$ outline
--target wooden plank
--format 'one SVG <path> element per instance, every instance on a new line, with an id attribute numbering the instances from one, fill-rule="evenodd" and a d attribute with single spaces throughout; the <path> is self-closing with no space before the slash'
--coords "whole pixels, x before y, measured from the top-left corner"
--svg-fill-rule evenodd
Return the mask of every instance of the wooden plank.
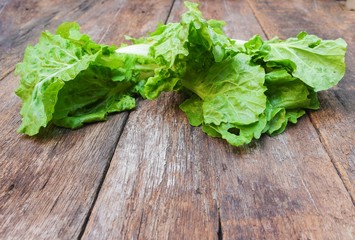
<path id="1" fill-rule="evenodd" d="M 209 152 L 199 146 L 207 146 L 200 133 L 196 136 L 191 133 L 200 131 L 190 127 L 177 106 L 181 101 L 181 96 L 167 94 L 154 101 L 145 101 L 140 103 L 136 111 L 131 113 L 129 119 L 117 148 L 106 178 L 82 239 L 115 239 L 187 239 L 215 239 L 218 231 L 217 203 L 213 196 L 214 192 L 215 177 L 212 159 L 208 159 Z M 203 162 L 200 158 L 195 159 L 198 152 L 206 158 Z"/>
<path id="2" fill-rule="evenodd" d="M 317 129 L 323 144 L 326 148 L 328 154 L 331 158 L 333 163 L 342 179 L 344 184 L 352 198 L 353 203 L 355 204 L 355 90 L 346 90 L 338 89 L 331 91 L 327 91 L 320 94 L 321 110 L 310 114 L 311 121 Z M 348 66 L 355 66 L 352 64 L 348 64 Z"/>
<path id="3" fill-rule="evenodd" d="M 189 126 L 186 117 L 176 106 L 182 101 L 182 96 L 174 94 L 165 94 L 154 102 L 143 101 L 130 116 L 119 142 L 109 170 L 83 236 L 84 239 L 111 238 L 130 239 L 351 239 L 354 235 L 354 207 L 347 192 L 319 138 L 308 117 L 303 118 L 297 126 L 290 127 L 285 134 L 273 138 L 265 137 L 255 143 L 243 148 L 235 148 L 228 145 L 223 140 L 207 137 L 200 129 Z M 236 25 L 227 27 L 229 35 L 238 38 L 247 38 L 257 33 L 263 33 L 247 1 L 203 1 L 200 6 L 206 18 L 226 19 L 229 23 Z M 176 1 L 169 21 L 178 21 L 178 16 L 183 10 L 182 1 Z M 239 26 L 240 22 L 248 26 Z"/>
<path id="4" fill-rule="evenodd" d="M 290 1 L 286 2 L 260 1 L 249 1 L 265 32 L 271 37 L 277 35 L 283 38 L 293 36 L 302 30 L 319 36 L 325 38 L 333 39 L 341 37 L 347 41 L 348 45 L 346 58 L 347 70 L 345 77 L 337 86 L 333 88 L 333 93 L 320 93 L 321 109 L 322 110 L 310 113 L 310 117 L 313 124 L 319 133 L 320 137 L 338 172 L 351 196 L 355 204 L 355 127 L 354 122 L 355 114 L 353 108 L 344 107 L 343 105 L 353 106 L 355 99 L 354 91 L 355 87 L 354 81 L 355 75 L 355 40 L 353 30 L 355 27 L 355 12 L 348 11 L 337 1 Z"/>
<path id="5" fill-rule="evenodd" d="M 202 140 L 207 138 L 199 129 L 191 128 L 188 123 L 186 118 L 178 107 L 182 100 L 181 95 L 171 94 L 164 94 L 158 100 L 141 102 L 135 111 L 130 114 L 129 119 L 117 148 L 109 170 L 83 236 L 84 239 L 95 239 L 99 238 L 110 239 L 118 238 L 123 239 L 189 239 L 216 239 L 219 229 L 217 200 L 216 201 L 214 165 L 213 161 L 204 161 L 195 158 L 198 151 L 207 159 L 209 153 L 199 146 L 207 146 L 208 142 Z M 175 1 L 169 21 L 177 21 L 181 13 L 185 10 L 182 1 Z M 195 140 L 194 131 L 198 136 Z M 195 141 L 201 141 L 198 146 Z M 219 4 L 208 3 L 214 6 Z"/>
<path id="6" fill-rule="evenodd" d="M 20 102 L 13 92 L 17 85 L 18 79 L 11 75 L 7 75 L 0 83 L 0 109 L 2 114 L 0 120 L 0 129 L 1 135 L 0 150 L 0 239 L 74 239 L 79 237 L 96 196 L 102 179 L 106 172 L 122 129 L 129 113 L 117 114 L 111 117 L 109 121 L 91 125 L 75 131 L 67 130 L 51 127 L 43 132 L 40 136 L 33 138 L 25 137 L 15 132 L 20 122 L 19 112 Z M 104 1 L 97 3 L 101 8 L 94 8 L 89 4 L 81 7 L 86 10 L 76 16 L 71 16 L 69 20 L 75 20 L 82 24 L 83 30 L 94 29 L 93 35 L 94 40 L 119 44 L 125 33 L 129 32 L 140 35 L 151 26 L 152 30 L 157 21 L 157 17 L 167 15 L 170 6 L 168 1 L 152 1 L 143 6 L 138 6 L 138 1 Z M 128 16 L 134 16 L 138 12 L 143 15 L 139 19 L 133 18 L 127 23 Z M 48 24 L 53 26 L 63 19 L 50 20 Z M 33 7 L 39 6 L 34 3 Z M 122 14 L 121 9 L 125 9 Z"/>
<path id="7" fill-rule="evenodd" d="M 291 127 L 282 135 L 272 138 L 266 137 L 256 144 L 254 149 L 248 149 L 240 154 L 236 153 L 231 149 L 225 153 L 221 161 L 220 172 L 219 199 L 220 203 L 222 228 L 225 239 L 352 239 L 354 235 L 354 208 L 350 199 L 327 154 L 321 144 L 317 134 L 307 118 L 303 118 L 296 126 Z M 210 157 L 218 157 L 221 151 Z"/>

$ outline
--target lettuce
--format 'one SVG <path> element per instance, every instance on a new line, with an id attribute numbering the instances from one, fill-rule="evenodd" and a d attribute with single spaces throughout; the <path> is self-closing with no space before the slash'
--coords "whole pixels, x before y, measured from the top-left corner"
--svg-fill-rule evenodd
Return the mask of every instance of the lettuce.
<path id="1" fill-rule="evenodd" d="M 322 40 L 316 36 L 301 32 L 297 37 L 281 40 L 277 38 L 266 40 L 257 35 L 246 41 L 231 39 L 223 31 L 224 22 L 216 20 L 205 20 L 196 3 L 184 2 L 188 10 L 182 14 L 180 22 L 159 25 L 156 30 L 146 37 L 136 39 L 130 38 L 134 44 L 119 47 L 97 44 L 87 35 L 80 33 L 79 25 L 75 23 L 64 23 L 58 27 L 56 35 L 46 31 L 42 34 L 38 44 L 26 49 L 23 62 L 17 65 L 16 72 L 21 78 L 16 94 L 22 99 L 22 123 L 18 131 L 33 136 L 51 122 L 56 125 L 69 128 L 82 127 L 85 123 L 106 120 L 107 114 L 133 109 L 137 98 L 156 99 L 163 91 L 177 91 L 185 94 L 186 100 L 179 106 L 186 114 L 191 126 L 200 126 L 204 132 L 210 136 L 223 138 L 232 145 L 239 146 L 260 138 L 262 134 L 275 135 L 283 132 L 289 122 L 294 123 L 309 110 L 319 109 L 317 91 L 325 90 L 337 84 L 345 74 L 345 58 L 346 44 L 344 40 Z"/>
<path id="2" fill-rule="evenodd" d="M 135 107 L 135 102 L 132 96 L 138 92 L 143 84 L 141 81 L 154 74 L 155 61 L 146 56 L 131 54 L 116 54 L 116 48 L 98 44 L 91 40 L 89 36 L 80 33 L 78 23 L 64 23 L 57 28 L 57 34 L 52 34 L 47 31 L 43 32 L 36 46 L 28 46 L 25 52 L 23 61 L 16 66 L 16 74 L 20 74 L 21 82 L 15 93 L 22 99 L 22 107 L 21 111 L 22 121 L 19 132 L 32 136 L 38 133 L 42 127 L 46 127 L 49 122 L 68 128 L 77 128 L 82 126 L 84 122 L 89 122 L 105 120 L 107 113 L 129 110 Z"/>

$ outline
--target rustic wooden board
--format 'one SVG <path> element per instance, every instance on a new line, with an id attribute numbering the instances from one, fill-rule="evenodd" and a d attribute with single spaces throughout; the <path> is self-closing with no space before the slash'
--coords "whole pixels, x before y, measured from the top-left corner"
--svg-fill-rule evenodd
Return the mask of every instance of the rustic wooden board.
<path id="1" fill-rule="evenodd" d="M 79 237 L 95 200 L 103 178 L 107 170 L 119 137 L 129 113 L 116 114 L 107 122 L 90 125 L 80 130 L 72 131 L 51 127 L 34 138 L 25 137 L 15 132 L 21 120 L 18 114 L 20 107 L 20 102 L 13 92 L 17 86 L 18 78 L 9 73 L 0 83 L 0 108 L 1 112 L 0 125 L 1 138 L 0 147 L 0 239 L 73 239 Z M 36 13 L 33 17 L 40 23 L 49 26 L 52 31 L 62 20 L 74 20 L 82 24 L 83 30 L 92 29 L 92 35 L 95 40 L 119 44 L 123 38 L 123 34 L 129 32 L 133 34 L 141 35 L 145 31 L 153 29 L 158 21 L 158 15 L 167 16 L 170 6 L 170 1 L 152 1 L 143 6 L 139 6 L 138 1 L 90 1 L 79 5 L 80 10 L 74 10 L 76 5 L 68 1 L 61 5 L 60 11 L 65 15 L 56 14 L 53 18 L 40 18 L 41 12 Z M 9 52 L 23 48 L 26 41 L 34 43 L 38 38 L 40 27 L 33 29 L 34 33 L 29 31 L 12 37 L 19 39 L 20 44 L 9 48 Z M 47 11 L 47 8 L 31 9 L 41 6 L 42 2 L 31 1 L 32 5 L 28 3 L 29 12 L 36 11 Z M 11 67 L 18 57 L 7 56 L 2 62 L 3 66 Z M 142 14 L 140 19 L 128 17 L 138 14 Z M 2 11 L 13 3 L 9 2 Z"/>
<path id="2" fill-rule="evenodd" d="M 338 90 L 324 92 L 320 94 L 320 100 L 322 108 L 321 111 L 315 112 L 310 114 L 311 119 L 319 134 L 320 138 L 328 153 L 343 182 L 352 198 L 353 203 L 355 204 L 355 90 L 348 90 L 336 89 Z"/>
<path id="3" fill-rule="evenodd" d="M 274 138 L 266 137 L 256 148 L 238 156 L 231 151 L 223 158 L 222 163 L 227 169 L 220 174 L 220 201 L 223 233 L 226 239 L 256 239 L 260 238 L 271 239 L 351 239 L 354 234 L 353 229 L 354 223 L 354 209 L 350 199 L 319 140 L 316 132 L 307 118 L 303 118 L 297 126 L 289 128 L 284 134 Z"/>
<path id="4" fill-rule="evenodd" d="M 175 95 L 168 94 L 155 101 L 147 101 L 141 102 L 137 110 L 131 113 L 123 134 L 117 148 L 104 184 L 94 208 L 86 230 L 83 236 L 84 239 L 95 239 L 99 238 L 110 239 L 116 238 L 123 239 L 166 239 L 170 237 L 174 239 L 183 239 L 187 237 L 194 239 L 212 239 L 217 236 L 218 228 L 217 203 L 213 195 L 215 188 L 214 184 L 216 177 L 214 173 L 213 162 L 208 159 L 208 153 L 204 148 L 199 149 L 195 141 L 199 141 L 202 146 L 206 143 L 199 132 L 196 138 L 191 134 L 197 131 L 189 126 L 176 105 L 181 102 L 181 98 Z M 205 160 L 195 159 L 195 154 L 202 149 Z"/>
<path id="5" fill-rule="evenodd" d="M 4 1 L 0 2 L 0 80 L 0 133 L 0 239 L 195 239 L 355 239 L 354 195 L 355 144 L 354 133 L 355 105 L 354 90 L 355 64 L 354 33 L 354 12 L 349 12 L 337 1 L 226 1 L 204 1 L 200 7 L 206 17 L 226 20 L 228 35 L 245 40 L 253 35 L 289 37 L 303 30 L 328 38 L 343 37 L 349 43 L 347 76 L 336 88 L 320 94 L 322 110 L 311 113 L 281 135 L 273 138 L 265 137 L 247 147 L 237 148 L 231 147 L 222 140 L 209 138 L 200 129 L 191 127 L 178 107 L 184 96 L 170 93 L 155 101 L 141 101 L 136 111 L 112 116 L 108 122 L 90 125 L 80 130 L 72 131 L 51 127 L 36 138 L 28 138 L 15 133 L 20 121 L 18 114 L 20 106 L 19 100 L 13 93 L 18 79 L 11 74 L 15 64 L 21 57 L 26 43 L 34 44 L 43 28 L 54 30 L 61 21 L 78 21 L 95 40 L 110 44 L 123 42 L 123 33 L 137 37 L 154 29 L 157 23 L 167 20 L 176 22 L 184 9 L 182 1 L 165 0 L 155 1 L 83 1 Z"/>
<path id="6" fill-rule="evenodd" d="M 274 138 L 266 137 L 247 147 L 239 148 L 231 147 L 222 140 L 207 137 L 197 128 L 190 127 L 184 115 L 177 106 L 182 100 L 182 96 L 174 94 L 166 94 L 154 102 L 143 101 L 134 112 L 130 114 L 127 124 L 120 139 L 104 182 L 84 233 L 83 239 L 111 238 L 134 239 L 350 239 L 354 237 L 355 220 L 353 203 L 316 130 L 308 117 L 304 117 L 297 126 L 292 126 L 284 134 Z M 221 2 L 207 1 L 200 4 L 206 18 L 226 19 L 231 25 L 226 28 L 230 35 L 237 38 L 247 38 L 256 33 L 262 34 L 265 27 L 261 28 L 247 1 L 225 1 Z M 183 10 L 182 1 L 175 1 L 169 21 L 178 21 L 178 16 Z M 243 27 L 240 23 L 249 25 Z"/>
<path id="7" fill-rule="evenodd" d="M 300 31 L 306 31 L 324 38 L 328 38 L 333 39 L 341 37 L 347 41 L 348 45 L 346 58 L 347 68 L 346 76 L 333 90 L 320 94 L 321 110 L 310 113 L 310 117 L 313 124 L 316 128 L 323 144 L 326 148 L 326 150 L 351 196 L 355 204 L 355 126 L 354 122 L 355 116 L 354 106 L 355 100 L 355 87 L 354 83 L 355 75 L 355 40 L 354 36 L 355 22 L 355 12 L 349 11 L 343 7 L 339 1 L 290 1 L 286 2 L 264 1 L 249 1 L 255 14 L 268 37 L 279 36 L 283 38 L 296 35 Z"/>

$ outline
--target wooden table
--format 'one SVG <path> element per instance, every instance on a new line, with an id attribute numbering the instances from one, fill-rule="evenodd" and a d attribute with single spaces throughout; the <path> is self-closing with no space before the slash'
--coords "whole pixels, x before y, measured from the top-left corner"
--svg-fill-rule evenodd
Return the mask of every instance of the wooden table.
<path id="1" fill-rule="evenodd" d="M 184 9 L 182 0 L 116 1 L 78 0 L 74 1 L 2 0 L 0 4 L 0 189 L 0 239 L 264 239 L 355 239 L 355 60 L 355 12 L 347 11 L 344 1 L 326 0 L 305 1 L 297 0 L 287 1 L 251 0 L 201 1 L 201 8 L 206 18 L 224 19 L 227 23 L 226 31 L 232 38 L 247 39 L 257 33 L 268 39 L 276 35 L 282 38 L 291 37 L 304 30 L 324 38 L 344 38 L 348 44 L 346 76 L 339 85 L 320 94 L 321 110 L 307 114 L 297 125 L 290 126 L 285 133 L 276 137 L 264 137 L 248 146 L 235 149 L 222 140 L 207 137 L 199 128 L 191 127 L 178 106 L 183 100 L 179 94 L 167 93 L 155 101 L 139 101 L 135 111 L 111 115 L 108 121 L 90 125 L 75 131 L 51 127 L 38 137 L 27 137 L 15 132 L 21 121 L 19 114 L 20 102 L 14 93 L 20 79 L 14 75 L 15 64 L 21 61 L 26 44 L 35 44 L 43 29 L 54 31 L 62 21 L 77 21 L 85 32 L 101 43 L 120 44 L 126 35 L 139 37 L 154 29 L 158 23 L 178 21 Z"/>

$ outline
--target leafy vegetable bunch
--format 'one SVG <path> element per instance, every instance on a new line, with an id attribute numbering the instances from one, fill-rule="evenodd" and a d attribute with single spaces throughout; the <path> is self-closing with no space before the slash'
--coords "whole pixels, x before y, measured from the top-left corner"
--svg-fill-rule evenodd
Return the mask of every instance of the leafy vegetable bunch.
<path id="1" fill-rule="evenodd" d="M 123 45 L 119 48 L 96 43 L 87 35 L 82 34 L 77 23 L 64 23 L 59 26 L 55 35 L 45 30 L 42 34 L 37 45 L 27 47 L 23 61 L 17 65 L 16 72 L 22 78 L 16 93 L 23 101 L 21 112 L 22 123 L 18 131 L 31 136 L 36 134 L 50 122 L 66 128 L 79 128 L 85 123 L 105 120 L 108 113 L 134 109 L 137 96 L 155 100 L 163 91 L 177 91 L 185 93 L 188 98 L 179 106 L 186 114 L 192 126 L 201 126 L 203 131 L 212 137 L 221 137 L 234 146 L 238 146 L 249 143 L 254 139 L 258 139 L 264 133 L 271 135 L 282 133 L 289 122 L 296 123 L 298 118 L 305 114 L 306 109 L 319 109 L 319 104 L 316 92 L 330 88 L 339 82 L 345 73 L 344 57 L 347 45 L 343 39 L 331 40 L 322 40 L 316 36 L 301 32 L 296 38 L 263 40 L 258 34 L 247 41 L 234 40 L 226 36 L 223 30 L 224 22 L 216 20 L 205 20 L 195 3 L 184 2 L 188 10 L 181 16 L 181 22 L 157 26 L 156 30 L 147 37 L 132 40 L 132 45 Z"/>

